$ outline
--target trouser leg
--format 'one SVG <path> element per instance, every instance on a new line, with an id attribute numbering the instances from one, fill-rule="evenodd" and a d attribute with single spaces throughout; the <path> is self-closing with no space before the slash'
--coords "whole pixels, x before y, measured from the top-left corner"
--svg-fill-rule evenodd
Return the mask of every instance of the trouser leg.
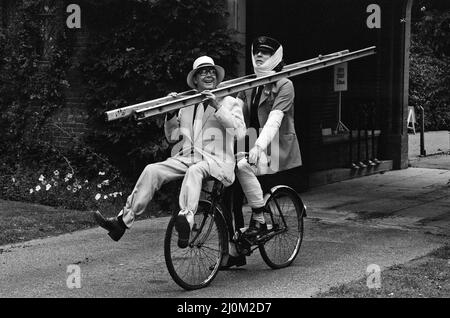
<path id="1" fill-rule="evenodd" d="M 165 183 L 174 180 L 182 178 L 188 168 L 189 167 L 175 159 L 170 158 L 164 161 L 147 165 L 141 174 L 131 194 L 128 196 L 126 204 L 119 214 L 122 218 L 126 226 L 130 228 L 134 222 L 135 216 L 139 215 L 144 212 L 148 204 L 152 199 L 156 191 Z"/>
<path id="2" fill-rule="evenodd" d="M 190 211 L 195 214 L 197 210 L 201 191 L 202 187 L 202 182 L 204 178 L 210 176 L 210 170 L 208 162 L 204 161 L 200 161 L 190 166 L 187 170 L 184 177 L 181 187 L 179 198 L 179 204 L 181 211 Z"/>
<path id="3" fill-rule="evenodd" d="M 242 206 L 244 195 L 240 186 L 238 179 L 236 178 L 234 182 L 231 186 L 225 188 L 223 193 L 224 215 L 225 220 L 229 231 L 230 240 L 234 235 L 236 231 L 244 227 L 244 220 L 242 210 Z"/>
<path id="4" fill-rule="evenodd" d="M 242 208 L 243 204 L 244 195 L 239 179 L 235 178 L 237 179 L 233 185 L 233 212 L 235 228 L 237 230 L 244 227 L 245 225 Z"/>
<path id="5" fill-rule="evenodd" d="M 238 163 L 238 170 L 236 174 L 249 205 L 252 209 L 259 208 L 264 206 L 263 192 L 260 184 L 258 180 L 252 167 L 247 161 L 247 159 L 243 158 Z"/>

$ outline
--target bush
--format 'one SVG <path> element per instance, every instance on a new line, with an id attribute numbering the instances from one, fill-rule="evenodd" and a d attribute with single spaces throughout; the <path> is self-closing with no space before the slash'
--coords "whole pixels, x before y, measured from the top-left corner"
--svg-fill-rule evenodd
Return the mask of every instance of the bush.
<path id="1" fill-rule="evenodd" d="M 450 6 L 448 1 L 439 1 L 420 0 L 414 3 L 413 9 L 413 15 L 410 66 L 410 105 L 415 106 L 422 106 L 425 110 L 425 128 L 428 130 L 450 130 L 450 36 Z"/>
<path id="2" fill-rule="evenodd" d="M 449 90 L 450 84 L 450 58 L 443 58 L 439 59 L 429 55 L 424 55 L 412 52 L 411 57 L 410 78 L 411 76 L 410 89 L 410 105 L 424 107 L 425 111 L 425 130 L 450 130 L 450 94 Z M 418 116 L 422 116 L 419 111 Z"/>
<path id="3" fill-rule="evenodd" d="M 25 0 L 15 2 L 14 10 L 11 15 L 11 21 L 7 28 L 0 28 L 0 154 L 0 172 L 2 189 L 1 193 L 4 198 L 17 198 L 22 197 L 21 188 L 4 188 L 8 183 L 3 180 L 10 179 L 15 175 L 21 175 L 24 168 L 29 166 L 29 170 L 51 164 L 58 161 L 57 153 L 45 138 L 49 133 L 46 121 L 57 109 L 61 108 L 64 102 L 63 91 L 68 85 L 66 78 L 69 56 L 65 34 L 61 32 L 51 43 L 52 47 L 45 57 L 42 49 L 43 37 L 41 30 L 42 24 L 38 17 L 44 4 L 44 0 Z"/>
<path id="4" fill-rule="evenodd" d="M 165 159 L 171 152 L 163 134 L 163 116 L 157 116 L 139 124 L 129 119 L 105 124 L 104 111 L 156 98 L 173 91 L 187 90 L 185 79 L 195 57 L 207 53 L 228 71 L 237 60 L 239 45 L 231 39 L 231 33 L 222 25 L 226 14 L 223 1 L 197 0 L 169 0 L 159 1 L 125 0 L 83 0 L 83 23 L 95 39 L 90 43 L 86 53 L 87 58 L 82 64 L 72 65 L 83 73 L 89 89 L 87 98 L 91 131 L 83 141 L 73 137 L 72 148 L 64 151 L 53 146 L 49 139 L 54 128 L 47 123 L 56 110 L 64 106 L 64 89 L 68 87 L 67 72 L 69 67 L 70 47 L 65 26 L 59 32 L 47 61 L 43 64 L 40 50 L 42 46 L 41 23 L 37 18 L 43 9 L 44 0 L 21 0 L 16 2 L 16 15 L 8 29 L 0 29 L 0 150 L 3 155 L 0 159 L 0 196 L 6 199 L 21 200 L 75 209 L 96 209 L 107 205 L 115 210 L 122 207 L 138 176 L 146 164 Z M 167 184 L 156 198 L 165 209 L 174 209 L 178 200 L 173 198 L 178 194 L 179 183 Z M 67 182 L 61 176 L 72 175 Z M 226 77 L 234 77 L 229 71 Z M 99 176 L 99 172 L 104 172 L 106 176 Z M 108 185 L 101 183 L 109 179 Z"/>
<path id="5" fill-rule="evenodd" d="M 45 123 L 49 117 L 64 104 L 63 90 L 68 86 L 66 75 L 69 54 L 65 36 L 62 31 L 52 43 L 53 48 L 48 56 L 43 56 L 42 45 L 41 23 L 37 18 L 44 0 L 17 1 L 12 21 L 7 29 L 0 29 L 0 137 L 0 152 L 5 155 L 1 159 L 3 164 L 12 165 L 39 154 L 39 143 L 45 139 L 46 130 Z"/>
<path id="6" fill-rule="evenodd" d="M 118 210 L 124 205 L 125 199 L 124 186 L 113 177 L 111 181 L 106 174 L 100 171 L 97 177 L 90 180 L 82 179 L 77 175 L 72 172 L 61 172 L 57 169 L 48 173 L 42 174 L 37 178 L 36 172 L 26 169 L 21 171 L 17 171 L 15 175 L 4 178 L 1 183 L 3 186 L 2 196 L 13 200 L 38 203 L 70 209 L 84 210 L 111 209 Z"/>
<path id="7" fill-rule="evenodd" d="M 71 209 L 86 210 L 105 209 L 119 211 L 125 203 L 126 195 L 131 192 L 132 186 L 123 179 L 118 171 L 104 159 L 87 147 L 79 146 L 63 153 L 48 143 L 41 142 L 40 144 L 48 146 L 38 150 L 39 158 L 35 161 L 27 159 L 17 163 L 13 167 L 3 164 L 0 179 L 0 197 L 11 200 L 31 202 Z"/>

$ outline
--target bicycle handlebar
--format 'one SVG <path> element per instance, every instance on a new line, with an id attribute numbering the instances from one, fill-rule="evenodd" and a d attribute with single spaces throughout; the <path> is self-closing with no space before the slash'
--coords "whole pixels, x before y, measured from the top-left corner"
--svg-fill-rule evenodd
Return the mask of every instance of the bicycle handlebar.
<path id="1" fill-rule="evenodd" d="M 252 166 L 257 166 L 257 164 L 255 163 L 251 163 L 248 161 L 249 157 L 249 152 L 245 151 L 241 151 L 243 152 L 238 152 L 235 156 L 236 160 L 238 156 L 244 154 L 244 156 L 247 160 L 247 164 L 248 163 Z"/>

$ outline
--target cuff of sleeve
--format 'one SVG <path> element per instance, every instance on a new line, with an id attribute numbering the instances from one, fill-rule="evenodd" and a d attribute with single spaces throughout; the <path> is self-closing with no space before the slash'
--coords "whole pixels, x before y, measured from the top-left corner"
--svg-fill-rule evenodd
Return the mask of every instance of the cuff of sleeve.
<path id="1" fill-rule="evenodd" d="M 266 150 L 265 147 L 262 146 L 260 142 L 257 141 L 259 140 L 257 140 L 254 145 L 254 146 L 259 148 L 261 151 L 265 151 Z"/>
<path id="2" fill-rule="evenodd" d="M 170 120 L 177 115 L 177 112 L 173 112 L 175 113 L 167 113 L 166 116 L 166 120 Z"/>

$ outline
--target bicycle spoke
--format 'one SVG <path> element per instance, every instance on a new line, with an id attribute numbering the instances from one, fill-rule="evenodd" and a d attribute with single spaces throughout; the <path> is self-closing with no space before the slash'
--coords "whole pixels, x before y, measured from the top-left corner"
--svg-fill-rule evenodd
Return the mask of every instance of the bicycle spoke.
<path id="1" fill-rule="evenodd" d="M 205 251 L 204 251 L 199 252 L 205 256 L 205 258 L 206 258 L 212 262 L 214 262 L 214 253 L 212 256 Z"/>
<path id="2" fill-rule="evenodd" d="M 288 191 L 290 190 L 277 189 L 269 198 L 267 205 L 271 215 L 270 220 L 272 228 L 275 232 L 271 238 L 260 247 L 261 254 L 268 265 L 274 268 L 284 267 L 290 264 L 297 254 L 300 246 L 303 233 L 299 218 L 301 218 L 300 204 L 297 203 L 295 196 Z"/>
<path id="3" fill-rule="evenodd" d="M 217 264 L 220 263 L 222 257 L 221 240 L 222 235 L 221 231 L 216 222 L 216 216 L 213 216 L 210 203 L 206 201 L 200 201 L 198 211 L 194 217 L 196 225 L 191 232 L 189 244 L 186 248 L 182 249 L 178 247 L 178 234 L 174 227 L 174 219 L 171 220 L 171 232 L 166 233 L 165 249 L 166 261 L 170 274 L 179 285 L 186 289 L 194 289 L 206 286 L 214 277 L 218 270 Z"/>
<path id="4" fill-rule="evenodd" d="M 220 249 L 215 249 L 205 245 L 201 246 L 206 249 L 208 249 L 212 251 L 217 252 L 217 253 L 220 252 Z"/>

